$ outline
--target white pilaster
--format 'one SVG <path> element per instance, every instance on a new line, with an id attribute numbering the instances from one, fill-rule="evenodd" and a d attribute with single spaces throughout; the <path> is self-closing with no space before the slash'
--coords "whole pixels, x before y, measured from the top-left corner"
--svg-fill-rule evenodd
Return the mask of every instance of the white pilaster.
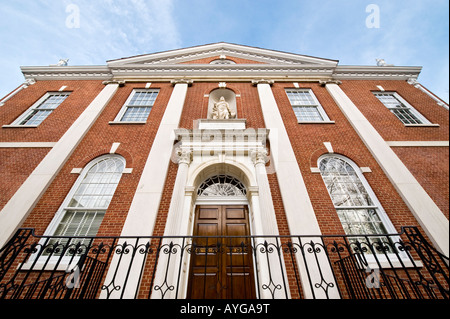
<path id="1" fill-rule="evenodd" d="M 254 235 L 263 235 L 266 237 L 257 237 L 256 240 L 257 247 L 256 252 L 256 256 L 259 267 L 259 279 L 261 299 L 282 298 L 286 298 L 284 283 L 288 285 L 287 277 L 283 278 L 283 274 L 287 274 L 284 265 L 284 259 L 282 254 L 269 253 L 268 251 L 261 253 L 262 248 L 264 252 L 264 243 L 267 243 L 271 247 L 276 247 L 281 243 L 275 238 L 270 238 L 271 235 L 275 236 L 279 235 L 278 227 L 266 169 L 267 153 L 266 149 L 257 149 L 251 151 L 251 157 L 252 161 L 255 166 L 255 173 L 258 186 L 258 191 L 257 196 L 251 196 L 258 200 L 258 204 L 253 206 L 253 211 L 256 226 L 261 228 L 262 232 L 255 233 Z M 271 280 L 279 284 L 279 289 L 273 289 L 273 296 L 270 289 L 264 289 L 265 286 L 270 286 Z M 288 296 L 290 296 L 290 291 L 287 287 Z"/>
<path id="2" fill-rule="evenodd" d="M 154 283 L 152 298 L 157 299 L 161 298 L 162 294 L 155 288 L 161 286 L 165 281 L 169 286 L 178 287 L 178 282 L 179 274 L 183 269 L 180 265 L 180 259 L 182 254 L 183 244 L 183 239 L 179 238 L 172 238 L 169 236 L 178 236 L 185 233 L 186 229 L 185 221 L 190 215 L 184 213 L 185 191 L 188 174 L 189 165 L 191 161 L 191 151 L 179 147 L 176 151 L 177 154 L 178 166 L 177 174 L 173 189 L 171 202 L 169 208 L 164 234 L 167 238 L 162 240 L 162 247 L 166 248 L 173 244 L 177 252 L 173 254 L 169 249 L 162 249 L 159 254 L 158 265 Z M 164 294 L 164 299 L 171 299 L 176 298 L 177 290 L 167 290 Z M 164 286 L 160 289 L 164 290 Z"/>
<path id="3" fill-rule="evenodd" d="M 270 129 L 269 137 L 271 153 L 278 179 L 281 194 L 291 234 L 298 235 L 320 235 L 321 233 L 303 178 L 280 113 L 269 83 L 258 83 L 257 86 L 264 119 L 267 128 Z"/>
<path id="4" fill-rule="evenodd" d="M 291 235 L 322 235 L 296 158 L 275 99 L 270 86 L 270 81 L 264 80 L 253 82 L 257 87 L 266 128 L 270 130 L 269 137 L 271 153 L 277 175 L 280 190 L 288 224 Z M 307 247 L 303 253 L 300 248 L 296 254 L 296 258 L 299 265 L 299 272 L 305 298 L 340 298 L 329 261 L 323 249 L 318 253 L 307 253 Z M 324 281 L 333 285 L 326 294 L 323 289 L 319 287 Z M 316 243 L 321 243 L 320 238 L 308 238 Z"/>
<path id="5" fill-rule="evenodd" d="M 449 255 L 449 221 L 407 168 L 391 148 L 352 101 L 348 97 L 337 84 L 326 84 L 326 88 L 376 160 L 398 192 L 438 250 L 439 250 L 447 256 Z"/>
<path id="6" fill-rule="evenodd" d="M 117 84 L 108 84 L 89 105 L 48 153 L 4 207 L 0 213 L 0 248 L 4 245 L 10 237 L 23 222 L 41 197 L 67 160 L 96 120 L 115 93 L 119 85 Z"/>
<path id="7" fill-rule="evenodd" d="M 144 168 L 137 188 L 122 230 L 121 236 L 152 236 L 162 194 L 164 187 L 172 152 L 173 144 L 173 130 L 177 128 L 180 120 L 183 107 L 187 92 L 188 86 L 187 82 L 176 83 L 157 132 Z M 145 254 L 133 256 L 135 257 L 122 255 L 122 260 L 119 255 L 114 255 L 105 283 L 106 285 L 113 280 L 122 288 L 113 292 L 109 298 L 134 298 L 138 288 L 140 280 L 140 272 Z M 100 298 L 105 298 L 107 294 L 103 291 Z M 122 286 L 126 280 L 126 287 Z M 128 269 L 132 269 L 131 270 L 128 276 Z"/>
<path id="8" fill-rule="evenodd" d="M 262 227 L 262 234 L 267 235 L 279 235 L 278 228 L 270 188 L 265 165 L 267 160 L 267 150 L 253 150 L 251 154 L 252 160 L 255 166 L 256 178 L 259 190 L 259 210 L 260 216 L 258 216 L 261 221 Z"/>

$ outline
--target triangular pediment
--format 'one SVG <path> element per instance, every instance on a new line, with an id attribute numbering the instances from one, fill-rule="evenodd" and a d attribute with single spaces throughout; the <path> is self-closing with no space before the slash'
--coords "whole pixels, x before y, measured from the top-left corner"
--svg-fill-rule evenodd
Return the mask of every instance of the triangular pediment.
<path id="1" fill-rule="evenodd" d="M 136 56 L 107 61 L 109 66 L 155 65 L 197 64 L 210 64 L 213 60 L 215 64 L 224 61 L 231 61 L 232 64 L 256 64 L 279 65 L 305 65 L 328 66 L 336 66 L 339 61 L 290 53 L 240 45 L 222 42 L 218 43 L 204 45 L 174 50 Z"/>

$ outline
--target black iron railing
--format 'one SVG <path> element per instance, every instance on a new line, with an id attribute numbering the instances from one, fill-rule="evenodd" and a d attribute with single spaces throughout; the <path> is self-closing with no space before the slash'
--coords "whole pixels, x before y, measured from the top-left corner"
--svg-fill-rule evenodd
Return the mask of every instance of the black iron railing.
<path id="1" fill-rule="evenodd" d="M 449 299 L 449 259 L 438 252 L 425 239 L 416 227 L 403 227 L 401 233 L 378 236 L 371 235 L 345 236 L 227 236 L 197 237 L 193 236 L 151 237 L 61 237 L 35 236 L 32 229 L 20 229 L 10 241 L 0 251 L 0 299 L 39 299 L 153 298 L 300 298 L 389 299 Z"/>

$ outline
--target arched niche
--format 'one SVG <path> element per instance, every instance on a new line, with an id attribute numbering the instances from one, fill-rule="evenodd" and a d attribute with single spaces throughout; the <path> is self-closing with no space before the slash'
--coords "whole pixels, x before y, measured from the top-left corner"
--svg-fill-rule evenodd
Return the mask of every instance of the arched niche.
<path id="1" fill-rule="evenodd" d="M 235 114 L 237 114 L 236 99 L 236 94 L 231 90 L 225 88 L 221 88 L 219 89 L 213 90 L 209 95 L 208 112 L 207 117 L 208 119 L 212 119 L 212 111 L 215 103 L 219 101 L 221 97 L 224 97 L 225 101 L 229 104 L 230 111 Z"/>

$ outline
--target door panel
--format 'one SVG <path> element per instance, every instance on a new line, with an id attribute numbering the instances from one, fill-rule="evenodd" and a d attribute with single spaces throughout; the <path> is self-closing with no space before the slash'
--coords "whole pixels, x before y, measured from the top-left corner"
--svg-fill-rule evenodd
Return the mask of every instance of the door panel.
<path id="1" fill-rule="evenodd" d="M 253 265 L 251 243 L 249 239 L 244 237 L 249 235 L 248 210 L 246 206 L 197 206 L 194 229 L 194 236 L 206 236 L 193 239 L 193 247 L 191 251 L 191 266 L 187 298 L 194 299 L 200 298 L 207 299 L 221 299 L 225 298 L 242 299 L 250 299 L 255 298 L 255 292 L 253 272 Z M 207 236 L 245 236 L 232 238 L 212 237 Z"/>

